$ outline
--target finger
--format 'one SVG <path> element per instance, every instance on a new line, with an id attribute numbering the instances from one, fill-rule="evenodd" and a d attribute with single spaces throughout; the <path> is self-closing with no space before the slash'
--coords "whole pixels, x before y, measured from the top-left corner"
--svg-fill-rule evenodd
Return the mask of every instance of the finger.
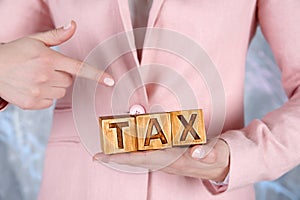
<path id="1" fill-rule="evenodd" d="M 190 156 L 194 159 L 198 160 L 202 160 L 200 161 L 206 163 L 211 163 L 215 162 L 216 158 L 216 153 L 214 148 L 217 141 L 217 139 L 213 139 L 209 141 L 208 142 L 208 143 L 204 145 L 195 145 L 195 146 L 191 148 L 190 152 Z"/>
<path id="2" fill-rule="evenodd" d="M 37 33 L 30 36 L 29 37 L 34 39 L 42 41 L 45 45 L 50 46 L 54 46 L 59 45 L 68 40 L 72 37 L 75 32 L 76 28 L 76 23 L 73 21 L 70 22 L 64 26 L 59 28 L 44 32 Z"/>
<path id="3" fill-rule="evenodd" d="M 41 100 L 36 104 L 36 108 L 33 109 L 45 109 L 51 107 L 53 104 L 53 99 L 43 99 Z"/>
<path id="4" fill-rule="evenodd" d="M 66 88 L 54 87 L 49 87 L 49 89 L 43 91 L 43 94 L 40 95 L 44 98 L 42 99 L 59 99 L 64 97 L 66 93 Z"/>
<path id="5" fill-rule="evenodd" d="M 61 54 L 57 53 L 60 58 L 56 60 L 55 66 L 58 66 L 54 69 L 61 71 L 77 76 L 85 78 L 96 81 L 104 85 L 108 86 L 112 86 L 116 83 L 111 75 L 88 64 L 68 57 Z"/>
<path id="6" fill-rule="evenodd" d="M 178 169 L 171 167 L 167 166 L 164 168 L 160 170 L 166 173 L 171 174 L 173 175 L 176 174 L 178 175 Z"/>
<path id="7" fill-rule="evenodd" d="M 110 156 L 103 153 L 98 153 L 93 156 L 93 161 L 104 162 L 105 163 L 109 163 L 110 159 Z"/>
<path id="8" fill-rule="evenodd" d="M 93 160 L 97 160 L 97 161 L 106 163 L 110 163 L 110 162 L 119 164 L 124 165 L 128 165 L 137 167 L 141 167 L 149 169 L 156 167 L 155 163 L 149 163 L 149 160 L 147 156 L 147 152 L 134 152 L 130 153 L 126 153 L 118 154 L 108 155 L 101 153 L 94 155 Z"/>
<path id="9" fill-rule="evenodd" d="M 179 158 L 179 154 L 173 151 L 168 151 L 164 150 L 148 151 L 135 152 L 120 154 L 106 155 L 102 153 L 94 155 L 94 160 L 96 160 L 104 162 L 111 162 L 121 164 L 134 166 L 138 167 L 142 167 L 147 169 L 156 170 L 161 169 L 169 165 L 173 162 Z"/>
<path id="10" fill-rule="evenodd" d="M 54 87 L 68 88 L 68 87 L 72 85 L 73 81 L 73 77 L 69 74 L 61 71 L 54 71 L 54 73 L 51 78 L 49 84 L 49 86 Z"/>
<path id="11" fill-rule="evenodd" d="M 141 166 L 144 159 L 143 156 L 143 152 L 138 152 L 136 153 L 130 153 L 118 154 L 114 154 L 109 156 L 109 161 L 112 162 L 120 164 L 135 166 Z"/>
<path id="12" fill-rule="evenodd" d="M 42 99 L 40 100 L 33 102 L 35 103 L 19 104 L 21 105 L 15 104 L 17 105 L 24 110 L 37 110 L 49 108 L 53 104 L 53 100 L 51 99 Z"/>
<path id="13" fill-rule="evenodd" d="M 93 161 L 95 161 L 107 163 L 113 162 L 114 163 L 129 165 L 138 165 L 137 161 L 136 163 L 137 157 L 131 157 L 131 154 L 133 154 L 133 153 L 121 154 L 107 155 L 103 153 L 98 153 L 93 156 Z"/>

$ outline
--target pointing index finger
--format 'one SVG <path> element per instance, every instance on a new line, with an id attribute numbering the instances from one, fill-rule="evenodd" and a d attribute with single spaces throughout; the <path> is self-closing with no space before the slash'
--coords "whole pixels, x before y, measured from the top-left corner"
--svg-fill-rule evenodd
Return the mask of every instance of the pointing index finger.
<path id="1" fill-rule="evenodd" d="M 111 87 L 115 84 L 113 77 L 109 74 L 92 66 L 87 63 L 82 62 L 65 56 L 62 57 L 64 57 L 61 62 L 60 62 L 56 68 L 56 70 L 61 71 L 77 76 L 85 78 L 92 80 L 97 81 L 101 84 Z"/>

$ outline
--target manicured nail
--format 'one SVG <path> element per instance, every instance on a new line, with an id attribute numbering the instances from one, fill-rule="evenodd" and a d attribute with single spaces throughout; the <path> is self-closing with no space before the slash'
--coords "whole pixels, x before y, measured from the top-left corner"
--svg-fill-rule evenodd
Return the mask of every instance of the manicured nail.
<path id="1" fill-rule="evenodd" d="M 202 148 L 201 150 L 201 146 L 200 148 L 196 148 L 192 154 L 192 157 L 197 159 L 201 159 L 204 158 L 206 153 L 205 152 Z"/>
<path id="2" fill-rule="evenodd" d="M 99 159 L 96 154 L 94 157 L 93 155 L 92 161 L 97 161 L 98 163 Z"/>
<path id="3" fill-rule="evenodd" d="M 113 86 L 115 83 L 113 79 L 111 78 L 106 78 L 105 77 L 104 82 L 107 86 Z"/>
<path id="4" fill-rule="evenodd" d="M 71 22 L 72 21 L 69 22 L 63 26 L 63 29 L 66 30 L 70 29 L 72 25 Z"/>

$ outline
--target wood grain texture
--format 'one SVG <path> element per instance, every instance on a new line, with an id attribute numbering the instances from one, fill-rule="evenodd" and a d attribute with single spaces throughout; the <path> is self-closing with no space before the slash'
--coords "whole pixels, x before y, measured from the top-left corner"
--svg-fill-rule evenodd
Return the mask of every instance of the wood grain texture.
<path id="1" fill-rule="evenodd" d="M 137 129 L 138 143 L 138 150 L 142 150 L 161 149 L 168 148 L 172 147 L 171 127 L 170 114 L 168 113 L 163 113 L 161 114 L 148 114 L 136 116 Z"/>
<path id="2" fill-rule="evenodd" d="M 101 145 L 102 149 L 105 154 L 113 154 L 120 153 L 137 151 L 136 125 L 135 121 L 135 117 L 127 116 L 121 116 L 115 117 L 111 116 L 113 117 L 99 117 L 100 131 L 101 136 L 100 134 Z"/>
<path id="3" fill-rule="evenodd" d="M 198 144 L 202 144 L 206 143 L 206 134 L 204 121 L 203 114 L 202 110 L 189 110 L 185 111 L 178 111 L 172 112 L 170 113 L 171 117 L 172 125 L 172 132 L 173 146 L 180 146 Z"/>

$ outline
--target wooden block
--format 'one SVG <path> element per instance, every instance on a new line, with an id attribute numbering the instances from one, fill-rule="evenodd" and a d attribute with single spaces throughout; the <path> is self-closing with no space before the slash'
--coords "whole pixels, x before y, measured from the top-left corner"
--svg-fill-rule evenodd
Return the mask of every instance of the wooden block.
<path id="1" fill-rule="evenodd" d="M 202 110 L 188 110 L 186 111 L 180 111 L 172 112 L 170 113 L 171 117 L 172 125 L 172 132 L 173 146 L 179 146 L 197 144 L 202 144 L 206 143 L 206 136 L 205 127 Z"/>
<path id="2" fill-rule="evenodd" d="M 172 147 L 171 128 L 170 114 L 168 113 L 164 113 L 160 114 L 150 114 L 140 115 L 136 116 L 137 129 L 138 143 L 138 150 L 142 150 L 159 149 L 168 148 Z"/>
<path id="3" fill-rule="evenodd" d="M 113 117 L 100 117 L 99 119 L 100 127 L 100 131 L 101 135 L 100 136 L 102 149 L 105 154 L 111 154 L 128 152 L 137 151 L 137 147 L 136 128 L 135 118 L 130 116 L 121 116 L 115 117 L 111 116 Z"/>

